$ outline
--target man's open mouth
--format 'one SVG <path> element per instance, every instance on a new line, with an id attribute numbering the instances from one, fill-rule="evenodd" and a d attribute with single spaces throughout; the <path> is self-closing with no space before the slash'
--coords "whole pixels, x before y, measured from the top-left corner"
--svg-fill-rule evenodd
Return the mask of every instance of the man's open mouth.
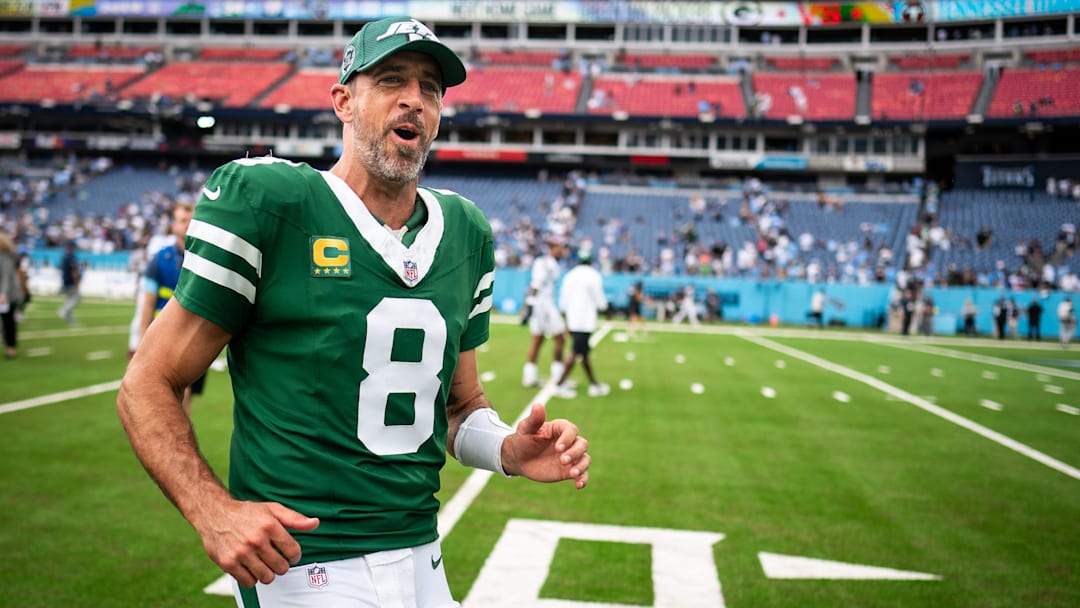
<path id="1" fill-rule="evenodd" d="M 404 126 L 395 127 L 393 130 L 399 137 L 407 141 L 410 141 L 417 138 L 419 134 L 418 130 L 414 127 L 410 125 L 402 125 Z"/>

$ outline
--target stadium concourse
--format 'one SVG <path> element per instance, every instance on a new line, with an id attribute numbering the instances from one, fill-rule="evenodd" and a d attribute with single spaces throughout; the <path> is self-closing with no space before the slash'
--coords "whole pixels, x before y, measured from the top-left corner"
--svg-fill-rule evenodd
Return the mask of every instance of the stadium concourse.
<path id="1" fill-rule="evenodd" d="M 665 308 L 690 281 L 734 279 L 804 282 L 811 285 L 896 287 L 895 295 L 911 285 L 925 289 L 961 287 L 1079 291 L 1074 255 L 1080 210 L 1067 188 L 1051 192 L 953 191 L 921 197 L 906 193 L 881 194 L 786 190 L 754 178 L 717 183 L 708 188 L 684 189 L 631 186 L 576 172 L 558 176 L 542 172 L 533 177 L 453 174 L 428 174 L 423 183 L 467 194 L 489 215 L 495 235 L 497 263 L 501 269 L 525 271 L 538 251 L 542 233 L 568 236 L 578 247 L 597 250 L 598 266 L 607 275 L 646 276 L 651 316 L 665 317 Z M 129 294 L 152 236 L 167 230 L 172 205 L 178 200 L 195 201 L 208 171 L 162 167 L 116 166 L 108 157 L 71 157 L 10 173 L 3 183 L 0 226 L 15 236 L 17 246 L 30 260 L 33 287 L 47 293 L 54 292 L 60 245 L 75 240 L 89 269 L 87 288 L 112 296 Z M 697 290 L 701 310 L 709 310 L 707 289 Z M 617 305 L 625 306 L 626 294 L 620 290 L 610 294 Z M 522 296 L 504 291 L 504 299 Z M 751 318 L 745 311 L 734 318 Z M 518 306 L 503 306 L 510 313 Z"/>

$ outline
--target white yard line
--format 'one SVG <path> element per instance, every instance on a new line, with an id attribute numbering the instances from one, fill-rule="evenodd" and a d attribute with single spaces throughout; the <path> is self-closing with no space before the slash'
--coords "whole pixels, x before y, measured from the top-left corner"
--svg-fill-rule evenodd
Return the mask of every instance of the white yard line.
<path id="1" fill-rule="evenodd" d="M 115 390 L 119 388 L 121 380 L 109 382 L 33 398 L 0 405 L 0 414 L 2 414 L 73 399 Z"/>
<path id="2" fill-rule="evenodd" d="M 910 350 L 950 357 L 963 360 L 988 364 L 1012 369 L 1061 377 L 1073 380 L 1080 380 L 1080 373 L 1044 366 L 1014 361 L 978 354 L 941 348 L 924 343 L 908 342 L 874 339 L 874 343 Z"/>
<path id="3" fill-rule="evenodd" d="M 1080 470 L 1028 446 L 990 429 L 873 377 L 802 351 L 786 346 L 765 338 L 746 333 L 738 335 L 744 339 L 759 345 L 790 356 L 857 381 L 911 404 L 923 410 L 971 431 L 981 436 L 1075 479 L 1080 481 Z"/>
<path id="4" fill-rule="evenodd" d="M 129 326 L 115 327 L 82 328 L 78 327 L 50 330 L 43 330 L 19 332 L 18 337 L 21 340 L 45 339 L 58 338 L 79 337 L 95 335 L 127 334 L 130 330 Z"/>
<path id="5" fill-rule="evenodd" d="M 442 505 L 438 517 L 438 531 L 440 538 L 445 538 L 452 530 L 471 504 L 478 496 L 493 475 L 491 471 L 475 469 L 449 501 Z M 528 415 L 532 404 L 537 403 L 545 405 L 551 397 L 554 391 L 554 379 L 551 379 L 530 402 L 512 424 L 514 426 Z M 594 347 L 601 342 L 612 329 L 611 324 L 605 323 L 590 338 L 590 345 Z"/>

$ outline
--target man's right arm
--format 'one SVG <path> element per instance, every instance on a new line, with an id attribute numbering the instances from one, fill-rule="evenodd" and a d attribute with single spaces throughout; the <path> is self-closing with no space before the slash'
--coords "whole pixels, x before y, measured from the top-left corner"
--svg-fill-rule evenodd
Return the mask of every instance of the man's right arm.
<path id="1" fill-rule="evenodd" d="M 197 447 L 191 423 L 180 406 L 184 388 L 201 375 L 228 341 L 229 335 L 221 328 L 182 308 L 179 304 L 173 302 L 145 332 L 138 349 L 123 378 L 117 402 L 119 416 L 138 458 L 169 499 L 190 519 L 206 498 L 227 496 L 227 492 L 213 474 Z"/>
<path id="2" fill-rule="evenodd" d="M 198 448 L 192 424 L 180 405 L 184 389 L 202 374 L 231 338 L 221 327 L 184 309 L 176 300 L 171 300 L 145 333 L 122 381 L 117 402 L 119 416 L 138 459 L 164 493 L 198 532 L 209 557 L 243 586 L 252 587 L 257 580 L 267 584 L 301 558 L 300 546 L 285 528 L 310 530 L 318 525 L 318 519 L 308 518 L 277 503 L 255 503 L 235 500 L 215 475 Z"/>

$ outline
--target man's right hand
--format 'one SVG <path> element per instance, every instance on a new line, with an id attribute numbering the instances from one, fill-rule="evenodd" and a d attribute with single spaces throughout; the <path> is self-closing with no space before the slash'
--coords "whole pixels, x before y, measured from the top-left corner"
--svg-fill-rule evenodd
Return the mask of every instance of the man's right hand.
<path id="1" fill-rule="evenodd" d="M 285 574 L 291 566 L 301 559 L 301 547 L 287 529 L 306 531 L 314 530 L 319 524 L 319 519 L 305 516 L 278 503 L 268 502 L 262 503 L 231 500 L 219 513 L 207 514 L 205 524 L 195 527 L 202 539 L 206 553 L 220 568 L 235 578 L 241 586 L 251 588 L 258 582 L 269 584 L 276 576 Z"/>

